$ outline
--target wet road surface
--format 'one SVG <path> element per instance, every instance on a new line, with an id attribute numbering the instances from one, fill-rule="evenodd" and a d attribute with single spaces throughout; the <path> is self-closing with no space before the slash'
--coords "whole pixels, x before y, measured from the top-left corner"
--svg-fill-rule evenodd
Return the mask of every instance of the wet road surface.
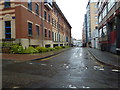
<path id="1" fill-rule="evenodd" d="M 118 88 L 119 84 L 118 83 L 118 75 L 120 72 L 115 69 L 114 69 L 111 67 L 106 66 L 102 65 L 95 60 L 94 59 L 88 52 L 89 51 L 85 48 L 75 47 L 77 48 L 72 48 L 69 50 L 53 57 L 36 61 L 19 62 L 11 61 L 3 61 L 3 79 L 3 88 Z"/>

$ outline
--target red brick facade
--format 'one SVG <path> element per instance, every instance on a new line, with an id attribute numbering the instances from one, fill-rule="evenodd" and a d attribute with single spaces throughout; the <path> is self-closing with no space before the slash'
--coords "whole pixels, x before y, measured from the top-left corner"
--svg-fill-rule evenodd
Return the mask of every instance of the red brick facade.
<path id="1" fill-rule="evenodd" d="M 62 35 L 58 38 L 62 37 L 62 40 L 63 38 L 65 39 L 64 41 L 63 39 L 64 43 L 58 40 L 60 43 L 60 44 L 64 45 L 68 44 L 68 46 L 71 42 L 71 27 L 64 15 L 59 8 L 55 2 L 52 3 L 51 9 L 43 2 L 32 2 L 32 10 L 28 9 L 28 2 L 10 2 L 10 7 L 8 8 L 4 8 L 4 1 L 0 4 L 3 8 L 0 11 L 2 14 L 0 12 L 0 20 L 2 19 L 3 26 L 3 30 L 5 26 L 4 23 L 6 21 L 11 21 L 11 35 L 13 34 L 15 35 L 11 36 L 15 41 L 13 42 L 17 43 L 19 42 L 24 44 L 28 42 L 29 40 L 29 45 L 38 45 L 43 46 L 39 44 L 44 44 L 44 47 L 46 44 L 50 44 L 51 47 L 53 47 L 53 44 L 57 44 L 59 43 L 57 42 L 54 43 L 53 38 L 55 38 L 52 33 L 55 31 L 57 34 Z M 31 23 L 32 25 L 32 35 L 30 36 L 29 37 L 28 30 L 28 23 Z M 53 18 L 56 19 L 56 26 L 53 25 Z M 39 27 L 39 34 L 38 36 L 38 32 L 36 32 L 36 27 Z M 36 6 L 38 6 L 38 15 L 36 12 Z M 47 31 L 47 37 L 45 37 L 45 28 Z M 46 20 L 44 17 L 44 10 L 46 13 Z M 4 35 L 3 34 L 2 40 L 4 40 L 6 39 Z M 66 42 L 66 36 L 67 37 L 69 38 L 69 41 Z M 55 14 L 57 11 L 57 15 L 55 16 Z M 22 45 L 26 47 L 28 45 Z M 54 16 L 56 17 L 57 18 L 52 17 Z M 54 30 L 52 29 L 57 28 Z M 4 34 L 4 32 L 1 33 Z M 9 17 L 10 19 L 7 18 Z M 9 16 L 6 16 L 7 15 Z"/>

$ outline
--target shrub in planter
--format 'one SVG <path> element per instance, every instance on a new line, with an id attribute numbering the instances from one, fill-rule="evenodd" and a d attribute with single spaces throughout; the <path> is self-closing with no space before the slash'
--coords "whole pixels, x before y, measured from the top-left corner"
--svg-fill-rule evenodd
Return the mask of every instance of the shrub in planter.
<path id="1" fill-rule="evenodd" d="M 62 46 L 62 48 L 65 48 L 65 46 Z"/>
<path id="2" fill-rule="evenodd" d="M 21 54 L 25 52 L 25 50 L 22 46 L 18 45 L 14 45 L 12 46 L 11 47 L 10 52 L 16 54 Z"/>
<path id="3" fill-rule="evenodd" d="M 38 47 L 40 46 L 36 47 L 36 48 L 40 53 L 43 52 L 48 52 L 49 51 L 48 48 L 42 47 Z"/>
<path id="4" fill-rule="evenodd" d="M 2 47 L 13 47 L 11 46 L 16 45 L 18 44 L 9 43 L 5 42 L 7 43 L 2 43 Z"/>
<path id="5" fill-rule="evenodd" d="M 48 49 L 47 47 L 48 51 L 54 51 L 56 49 L 54 48 L 49 47 Z"/>
<path id="6" fill-rule="evenodd" d="M 65 46 L 65 48 L 69 48 L 69 46 Z"/>
<path id="7" fill-rule="evenodd" d="M 28 47 L 25 51 L 24 53 L 28 54 L 32 54 L 40 52 L 39 51 L 33 47 Z"/>
<path id="8" fill-rule="evenodd" d="M 61 49 L 63 48 L 60 46 L 57 46 L 54 48 L 58 50 Z"/>

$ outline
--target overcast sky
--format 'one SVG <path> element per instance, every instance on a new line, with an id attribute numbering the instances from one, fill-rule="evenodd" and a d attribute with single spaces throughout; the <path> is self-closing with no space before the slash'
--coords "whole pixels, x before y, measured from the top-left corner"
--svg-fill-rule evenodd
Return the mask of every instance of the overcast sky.
<path id="1" fill-rule="evenodd" d="M 82 30 L 83 26 L 82 28 L 84 20 L 84 15 L 86 12 L 86 6 L 88 2 L 88 0 L 56 0 L 57 3 L 63 13 L 72 27 L 72 37 L 78 39 L 82 39 Z"/>

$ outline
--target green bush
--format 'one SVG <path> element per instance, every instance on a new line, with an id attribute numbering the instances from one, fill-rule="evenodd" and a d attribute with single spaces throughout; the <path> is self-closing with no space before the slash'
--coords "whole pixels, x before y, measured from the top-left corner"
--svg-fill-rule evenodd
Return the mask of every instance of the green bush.
<path id="1" fill-rule="evenodd" d="M 62 46 L 62 48 L 65 48 L 65 46 Z"/>
<path id="2" fill-rule="evenodd" d="M 69 46 L 62 46 L 62 48 L 69 48 Z"/>
<path id="3" fill-rule="evenodd" d="M 38 47 L 40 46 L 36 47 L 36 48 L 40 53 L 43 52 L 48 52 L 49 51 L 48 48 L 42 47 Z"/>
<path id="4" fill-rule="evenodd" d="M 28 54 L 32 54 L 40 52 L 39 51 L 33 47 L 28 47 L 25 51 L 24 53 Z"/>
<path id="5" fill-rule="evenodd" d="M 10 47 L 14 45 L 13 43 L 2 43 L 2 47 Z"/>
<path id="6" fill-rule="evenodd" d="M 69 48 L 69 46 L 65 46 L 65 48 Z"/>
<path id="7" fill-rule="evenodd" d="M 16 54 L 20 54 L 24 53 L 25 49 L 21 46 L 17 45 L 12 45 L 14 46 L 11 46 L 10 52 Z"/>
<path id="8" fill-rule="evenodd" d="M 61 49 L 63 48 L 60 46 L 57 46 L 54 48 L 58 50 Z"/>
<path id="9" fill-rule="evenodd" d="M 56 49 L 54 48 L 49 47 L 48 49 L 47 47 L 48 51 L 54 51 Z"/>

